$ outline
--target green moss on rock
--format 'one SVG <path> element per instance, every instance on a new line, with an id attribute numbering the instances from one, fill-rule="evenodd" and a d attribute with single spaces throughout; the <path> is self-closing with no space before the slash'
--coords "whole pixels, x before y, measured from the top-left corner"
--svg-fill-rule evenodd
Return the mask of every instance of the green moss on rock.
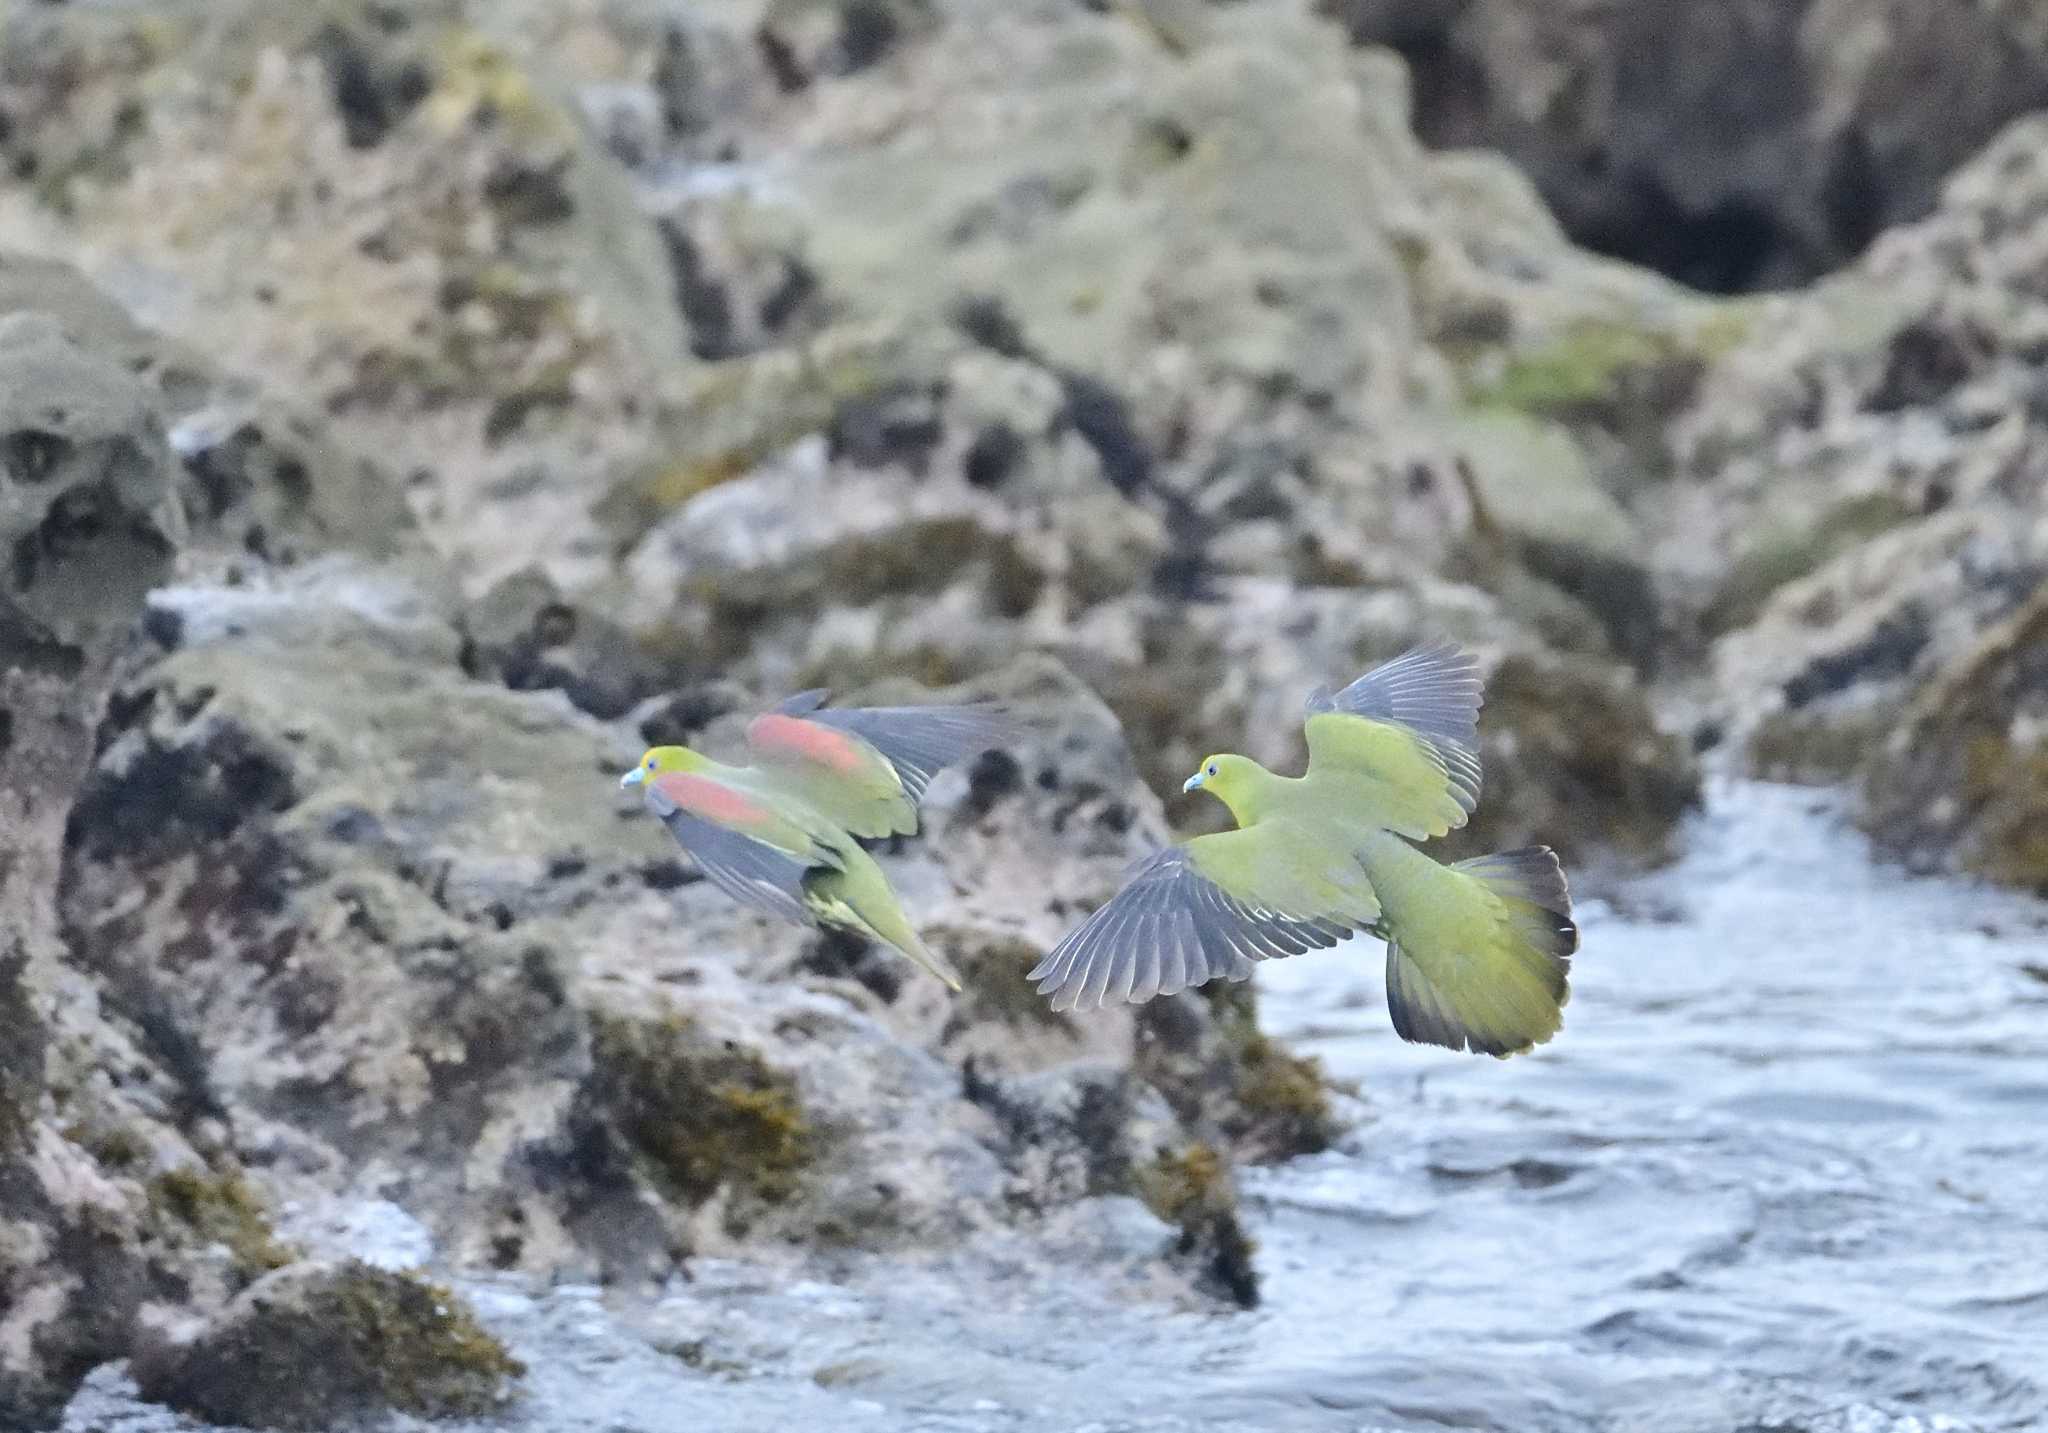
<path id="1" fill-rule="evenodd" d="M 1698 763 L 1688 744 L 1659 728 L 1642 689 L 1625 669 L 1595 659 L 1529 654 L 1506 658 L 1488 679 L 1481 738 L 1487 794 L 1467 826 L 1447 840 L 1445 855 L 1461 857 L 1538 842 L 1557 847 L 1569 866 L 1582 855 L 1605 850 L 1637 863 L 1655 863 L 1667 856 L 1676 824 L 1701 799 Z"/>
<path id="2" fill-rule="evenodd" d="M 499 1407 L 525 1369 L 454 1294 L 416 1276 L 348 1262 L 287 1267 L 256 1283 L 192 1340 L 137 1355 L 132 1368 L 144 1396 L 212 1422 L 289 1430 L 328 1429 L 341 1422 L 391 1410 L 431 1418 L 481 1416 Z"/>
<path id="3" fill-rule="evenodd" d="M 1228 1159 L 1212 1146 L 1197 1142 L 1179 1150 L 1164 1152 L 1134 1173 L 1138 1194 L 1156 1216 L 1180 1230 L 1175 1255 L 1196 1265 L 1198 1282 L 1209 1291 L 1250 1309 L 1258 1304 L 1258 1282 L 1253 1260 L 1256 1246 L 1244 1230 L 1238 1215 L 1236 1190 Z"/>
<path id="4" fill-rule="evenodd" d="M 1482 401 L 1535 413 L 1560 416 L 1609 400 L 1627 371 L 1654 364 L 1671 352 L 1670 340 L 1628 325 L 1590 319 L 1570 326 L 1549 342 L 1512 358 L 1498 381 L 1475 396 Z"/>
<path id="5" fill-rule="evenodd" d="M 2002 884 L 2048 893 L 2048 589 L 2043 589 L 1946 667 L 1914 698 L 1893 738 L 1878 748 L 1863 770 L 1864 823 L 1878 842 L 1910 860 L 1929 864 L 1945 861 Z"/>
<path id="6" fill-rule="evenodd" d="M 203 1242 L 221 1244 L 230 1251 L 241 1281 L 246 1283 L 290 1263 L 296 1254 L 276 1238 L 263 1201 L 240 1173 L 186 1167 L 168 1171 L 151 1180 L 146 1190 L 150 1207 L 163 1218 L 175 1222 Z"/>
<path id="7" fill-rule="evenodd" d="M 1899 497 L 1886 491 L 1846 498 L 1808 522 L 1772 530 L 1737 557 L 1701 617 L 1702 628 L 1710 637 L 1734 630 L 1753 622 L 1771 596 L 1784 586 L 1815 571 L 1837 555 L 1916 516 Z"/>
<path id="8" fill-rule="evenodd" d="M 724 1186 L 765 1203 L 780 1203 L 796 1192 L 802 1171 L 813 1159 L 815 1134 L 804 1116 L 793 1078 L 768 1066 L 755 1052 L 705 1036 L 688 1017 L 676 1015 L 654 1021 L 599 1016 L 593 1027 L 593 1065 L 598 1097 L 623 1137 L 673 1191 L 692 1204 L 703 1203 Z"/>
<path id="9" fill-rule="evenodd" d="M 1255 1163 L 1326 1150 L 1343 1127 L 1330 1103 L 1331 1082 L 1317 1057 L 1296 1055 L 1259 1029 L 1254 989 L 1247 983 L 1214 982 L 1203 988 L 1233 1064 L 1233 1101 L 1221 1112 L 1220 1125 L 1235 1147 Z"/>
<path id="10" fill-rule="evenodd" d="M 1764 780 L 1807 785 L 1831 785 L 1850 779 L 1896 724 L 1896 708 L 1887 705 L 1879 709 L 1851 712 L 1805 710 L 1773 712 L 1760 721 L 1749 739 L 1747 757 L 1750 774 Z"/>

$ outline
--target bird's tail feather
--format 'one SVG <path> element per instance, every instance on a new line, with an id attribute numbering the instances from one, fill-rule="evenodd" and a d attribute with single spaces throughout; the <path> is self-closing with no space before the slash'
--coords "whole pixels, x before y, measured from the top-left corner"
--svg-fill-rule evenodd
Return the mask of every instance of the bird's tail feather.
<path id="1" fill-rule="evenodd" d="M 1443 867 L 1430 860 L 1434 874 L 1409 865 L 1383 890 L 1388 934 L 1387 987 L 1390 1013 L 1397 1032 L 1405 1039 L 1505 1057 L 1549 1040 L 1561 1026 L 1571 960 L 1579 941 L 1565 877 L 1554 851 L 1541 846 L 1491 854 Z"/>
<path id="2" fill-rule="evenodd" d="M 807 881 L 807 899 L 819 920 L 855 929 L 892 947 L 931 973 L 957 993 L 963 988 L 958 977 L 943 959 L 925 945 L 908 918 L 880 869 L 863 853 L 848 862 L 847 870 L 819 870 Z"/>

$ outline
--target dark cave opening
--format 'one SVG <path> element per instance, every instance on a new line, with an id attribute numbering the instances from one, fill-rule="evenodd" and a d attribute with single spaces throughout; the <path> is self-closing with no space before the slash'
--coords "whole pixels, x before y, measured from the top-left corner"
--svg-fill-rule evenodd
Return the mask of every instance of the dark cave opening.
<path id="1" fill-rule="evenodd" d="M 1703 292 L 1730 294 L 1800 287 L 1855 260 L 1902 207 L 1923 208 L 1888 185 L 1866 135 L 1852 127 L 1823 141 L 1792 138 L 1812 101 L 1808 78 L 1783 51 L 1797 24 L 1783 15 L 1750 30 L 1732 20 L 1728 34 L 1700 21 L 1699 38 L 1711 53 L 1746 47 L 1757 52 L 1736 92 L 1694 93 L 1670 54 L 1647 56 L 1639 72 L 1589 71 L 1572 78 L 1542 117 L 1529 116 L 1504 97 L 1468 22 L 1479 0 L 1322 0 L 1323 11 L 1344 25 L 1355 43 L 1390 48 L 1410 67 L 1413 131 L 1430 150 L 1493 149 L 1526 171 L 1572 241 L 1591 251 L 1653 269 Z M 1723 135 L 1725 149 L 1756 165 L 1755 173 L 1727 172 L 1718 185 L 1693 186 L 1688 177 L 1659 172 L 1658 159 L 1680 135 L 1704 130 Z M 1639 30 L 1676 20 L 1628 21 Z"/>

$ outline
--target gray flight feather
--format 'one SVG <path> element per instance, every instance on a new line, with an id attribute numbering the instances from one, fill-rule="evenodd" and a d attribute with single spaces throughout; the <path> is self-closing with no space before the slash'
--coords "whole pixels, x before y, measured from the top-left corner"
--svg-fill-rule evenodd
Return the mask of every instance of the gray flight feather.
<path id="1" fill-rule="evenodd" d="M 1128 1001 L 1137 1002 L 1200 985 L 1218 977 L 1238 981 L 1250 976 L 1254 962 L 1334 946 L 1353 932 L 1347 923 L 1328 917 L 1300 917 L 1240 902 L 1196 871 L 1183 846 L 1162 849 L 1139 865 L 1125 886 L 1047 954 L 1027 976 L 1058 1011 Z"/>

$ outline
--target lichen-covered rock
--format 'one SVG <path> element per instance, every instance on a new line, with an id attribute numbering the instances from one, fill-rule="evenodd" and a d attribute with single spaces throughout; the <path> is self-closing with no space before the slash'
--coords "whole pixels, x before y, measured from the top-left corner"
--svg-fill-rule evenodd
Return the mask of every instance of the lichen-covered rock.
<path id="1" fill-rule="evenodd" d="M 1109 1060 L 1155 1086 L 1167 1133 L 1141 1142 L 1136 1160 L 1200 1136 L 1225 1153 L 1264 1158 L 1328 1136 L 1316 1079 L 1238 1021 L 1225 1036 L 1197 996 L 1165 1001 L 1203 1060 L 1191 1073 L 1139 1061 L 1140 1024 L 1127 1010 L 1083 1022 L 1046 1011 L 1021 974 L 1165 832 L 1112 717 L 1054 662 L 1025 662 L 950 695 L 998 695 L 1044 712 L 1040 735 L 940 783 L 928 804 L 928 836 L 884 857 L 911 910 L 975 983 L 961 998 L 853 942 L 755 918 L 692 875 L 660 827 L 617 794 L 612 774 L 637 752 L 641 733 L 601 724 L 554 692 L 518 692 L 464 674 L 457 632 L 400 572 L 332 557 L 222 588 L 177 585 L 154 599 L 173 647 L 124 687 L 74 822 L 66 907 L 80 964 L 110 988 L 147 984 L 242 1154 L 285 1199 L 385 1192 L 385 1170 L 405 1170 L 403 1200 L 459 1265 L 637 1279 L 663 1276 L 688 1254 L 779 1243 L 876 1249 L 947 1241 L 1012 1218 L 1023 1205 L 1053 1208 L 1102 1191 L 1033 1175 L 962 1084 L 969 1060 L 989 1079 L 1030 1076 L 1079 1059 Z M 673 701 L 643 707 L 641 723 L 682 722 L 711 750 L 729 749 L 760 698 L 730 693 L 690 714 Z M 843 692 L 845 701 L 931 699 L 916 686 Z"/>
<path id="2" fill-rule="evenodd" d="M 183 1338 L 146 1349 L 134 1362 L 134 1374 L 144 1397 L 213 1422 L 260 1429 L 323 1430 L 342 1422 L 395 1411 L 433 1418 L 476 1417 L 503 1407 L 524 1369 L 454 1293 L 411 1275 L 350 1262 L 293 1264 L 256 1283 L 212 1319 Z"/>
<path id="3" fill-rule="evenodd" d="M 461 533 L 446 549 L 486 583 L 542 552 L 564 562 L 602 555 L 577 484 L 644 443 L 659 370 L 687 354 L 666 251 L 617 170 L 579 119 L 544 38 L 503 20 L 502 6 L 378 5 L 329 0 L 301 6 L 6 12 L 5 131 L 41 183 L 0 193 L 0 236 L 71 257 L 143 314 L 232 374 L 286 387 L 293 402 L 330 413 L 351 444 L 401 473 L 430 534 Z"/>
<path id="4" fill-rule="evenodd" d="M 57 899 L 66 815 L 91 756 L 91 733 L 148 588 L 168 574 L 180 536 L 169 451 L 147 388 L 113 357 L 79 345 L 57 316 L 36 308 L 34 292 L 16 292 L 0 315 L 0 633 L 0 1423 L 29 1428 L 51 1417 L 86 1368 L 121 1351 L 148 1286 L 149 1268 L 137 1242 L 138 1190 L 109 1178 L 92 1157 L 44 1117 L 53 1044 L 60 1068 L 118 1047 L 117 1040 L 94 1041 L 90 995 L 73 1008 L 56 993 L 66 985 Z"/>
<path id="5" fill-rule="evenodd" d="M 559 689 L 579 708 L 605 720 L 622 716 L 656 691 L 660 669 L 624 629 L 601 613 L 570 601 L 540 568 L 526 568 L 504 578 L 462 612 L 463 666 L 473 676 L 496 680 L 516 691 Z"/>
<path id="6" fill-rule="evenodd" d="M 1934 215 L 1882 237 L 1859 264 L 1809 293 L 1771 300 L 1774 312 L 1705 373 L 1694 406 L 1672 423 L 1673 450 L 1687 475 L 1649 500 L 1666 605 L 1680 623 L 1692 612 L 1713 637 L 1707 717 L 1752 770 L 1797 780 L 1855 779 L 1875 798 L 1869 820 L 1900 823 L 1894 848 L 1945 850 L 1950 842 L 1885 795 L 1883 774 L 1899 771 L 1885 750 L 1907 715 L 2035 592 L 2048 559 L 2040 365 L 2048 314 L 2038 281 L 2048 242 L 2034 218 L 2048 189 L 2048 135 L 2039 117 L 2017 123 L 1953 179 Z"/>
<path id="7" fill-rule="evenodd" d="M 1184 708 L 1233 643 L 1205 604 L 1231 582 L 1307 588 L 1312 605 L 1403 593 L 1433 612 L 1446 577 L 1506 644 L 1605 649 L 1648 669 L 1665 607 L 1621 506 L 1720 315 L 1672 284 L 1573 252 L 1529 185 L 1494 159 L 1425 153 L 1408 130 L 1408 80 L 1386 55 L 1351 52 L 1305 0 L 1218 8 L 759 3 L 671 11 L 637 4 L 358 6 L 337 3 L 151 33 L 131 64 L 81 69 L 80 105 L 127 88 L 150 120 L 57 211 L 38 206 L 20 227 L 119 281 L 148 315 L 238 373 L 270 375 L 331 412 L 334 438 L 380 457 L 474 599 L 479 623 L 510 623 L 474 646 L 477 672 L 567 690 L 608 716 L 649 691 L 644 671 L 594 636 L 615 620 L 666 680 L 732 676 L 766 690 L 890 671 L 946 683 L 992 669 L 1021 647 L 1052 648 L 1112 697 L 1155 778 L 1257 728 Z M 307 469 L 299 444 L 218 401 L 181 428 L 211 493 Z M 250 550 L 289 556 L 314 545 L 255 512 L 233 527 Z M 551 647 L 513 608 L 577 612 L 578 639 Z M 620 174 L 560 97 L 574 92 L 632 172 Z M 311 485 L 346 505 L 349 472 Z"/>
<path id="8" fill-rule="evenodd" d="M 1138 1186 L 1148 1206 L 1162 1219 L 1180 1229 L 1175 1255 L 1195 1267 L 1202 1285 L 1244 1307 L 1256 1307 L 1259 1297 L 1253 1261 L 1255 1247 L 1239 1220 L 1236 1187 L 1228 1164 L 1212 1147 L 1197 1143 L 1163 1154 L 1137 1172 Z"/>
<path id="9" fill-rule="evenodd" d="M 1650 863 L 1664 857 L 1679 820 L 1701 802 L 1697 763 L 1689 744 L 1662 726 L 1638 687 L 1623 670 L 1587 659 L 1531 652 L 1510 655 L 1489 672 L 1480 732 L 1486 787 L 1481 804 L 1455 842 L 1458 849 L 1475 853 L 1542 843 L 1555 846 L 1569 865 L 1584 865 L 1608 853 Z"/>
<path id="10" fill-rule="evenodd" d="M 1864 820 L 1882 845 L 1920 869 L 1952 865 L 2003 883 L 2048 892 L 2048 587 L 2044 587 L 2017 611 L 1942 669 L 1917 693 L 1895 727 L 1878 738 L 1862 773 Z"/>

